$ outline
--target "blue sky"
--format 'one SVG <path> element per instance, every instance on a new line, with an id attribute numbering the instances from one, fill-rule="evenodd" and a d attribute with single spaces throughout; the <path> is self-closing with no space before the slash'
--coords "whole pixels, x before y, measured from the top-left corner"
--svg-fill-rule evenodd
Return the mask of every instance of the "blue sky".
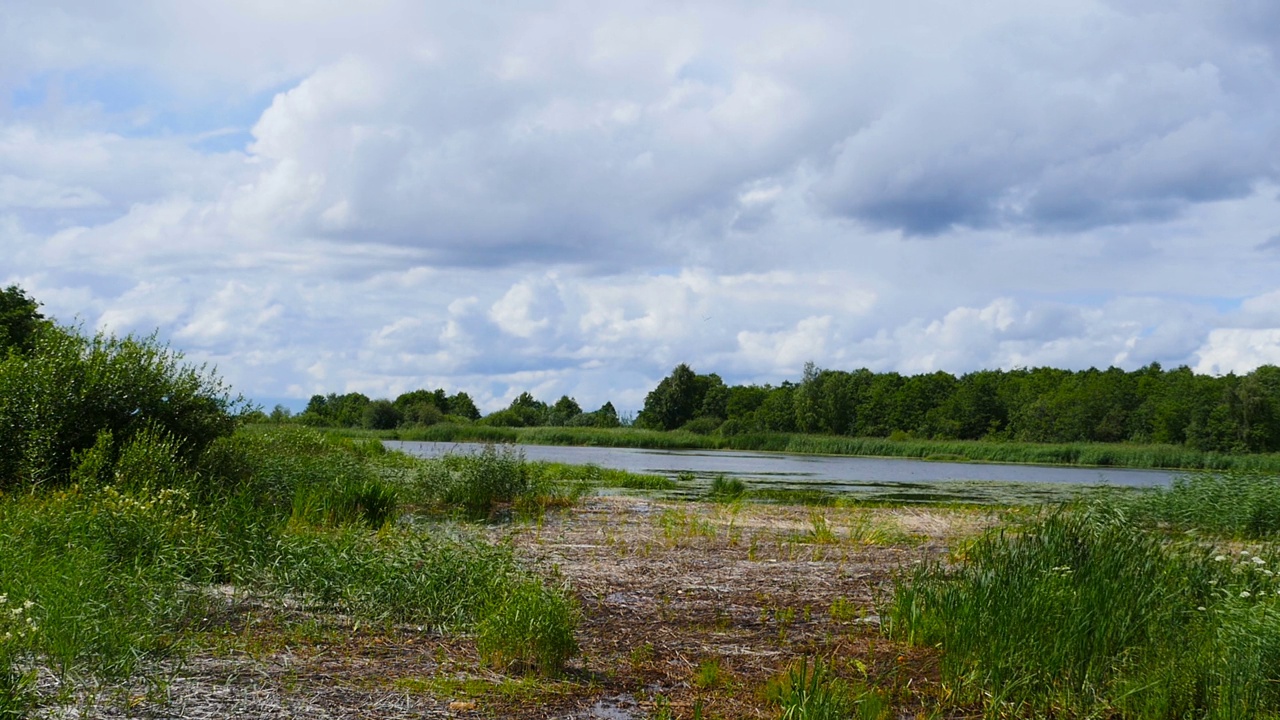
<path id="1" fill-rule="evenodd" d="M 679 361 L 738 383 L 794 380 L 807 360 L 824 367 L 924 372 L 1022 366 L 1188 365 L 1204 373 L 1243 372 L 1280 358 L 1280 4 L 1127 0 L 921 2 L 900 8 L 877 3 L 551 3 L 478 9 L 473 3 L 220 3 L 215 5 L 9 1 L 0 25 L 0 283 L 19 282 L 60 319 L 115 333 L 155 331 L 194 360 L 211 363 L 246 396 L 271 400 L 350 390 L 384 397 L 420 387 L 468 391 L 489 411 L 523 391 L 630 409 Z"/>

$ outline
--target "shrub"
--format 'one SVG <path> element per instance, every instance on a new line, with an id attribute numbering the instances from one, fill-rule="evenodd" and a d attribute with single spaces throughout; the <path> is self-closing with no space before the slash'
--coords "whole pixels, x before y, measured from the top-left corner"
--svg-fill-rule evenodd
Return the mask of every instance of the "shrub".
<path id="1" fill-rule="evenodd" d="M 30 352 L 0 357 L 0 490 L 21 485 L 66 484 L 76 454 L 94 447 L 103 431 L 110 433 L 112 456 L 137 434 L 151 428 L 170 435 L 183 462 L 193 460 L 218 438 L 230 435 L 236 424 L 235 412 L 244 407 L 243 399 L 231 397 L 224 384 L 203 368 L 183 364 L 182 355 L 157 343 L 155 338 L 83 337 L 70 329 L 49 325 L 38 328 Z"/>
<path id="2" fill-rule="evenodd" d="M 719 418 L 707 416 L 702 416 L 689 421 L 683 425 L 680 429 L 699 435 L 709 435 L 716 431 L 721 425 L 723 421 Z"/>

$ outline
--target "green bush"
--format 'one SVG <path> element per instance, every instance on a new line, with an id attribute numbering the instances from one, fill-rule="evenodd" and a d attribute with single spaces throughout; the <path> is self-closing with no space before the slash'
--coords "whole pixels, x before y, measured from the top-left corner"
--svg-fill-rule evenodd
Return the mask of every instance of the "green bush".
<path id="1" fill-rule="evenodd" d="M 76 454 L 94 447 L 103 431 L 110 433 L 113 455 L 139 433 L 152 428 L 173 437 L 182 460 L 193 461 L 219 437 L 229 436 L 236 426 L 235 413 L 245 405 L 239 397 L 233 398 L 222 382 L 202 368 L 184 364 L 181 355 L 148 338 L 83 337 L 70 329 L 49 325 L 38 328 L 30 352 L 0 357 L 0 490 L 21 486 L 66 484 Z"/>

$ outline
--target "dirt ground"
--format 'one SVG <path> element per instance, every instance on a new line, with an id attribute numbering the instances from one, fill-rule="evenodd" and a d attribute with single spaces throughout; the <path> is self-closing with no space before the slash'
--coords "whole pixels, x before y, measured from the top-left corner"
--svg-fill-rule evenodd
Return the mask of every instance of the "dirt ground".
<path id="1" fill-rule="evenodd" d="M 210 628 L 180 666 L 158 669 L 150 681 L 90 694 L 78 687 L 59 708 L 45 708 L 41 717 L 306 718 L 752 718 L 777 717 L 764 689 L 800 658 L 821 658 L 851 684 L 876 687 L 895 709 L 891 717 L 912 718 L 927 711 L 933 692 L 933 659 L 927 651 L 909 651 L 881 636 L 877 608 L 889 597 L 894 576 L 916 563 L 943 557 L 948 548 L 992 522 L 991 516 L 975 510 L 928 508 L 833 508 L 659 501 L 619 496 L 590 498 L 577 507 L 547 514 L 540 522 L 492 526 L 489 533 L 554 582 L 563 583 L 580 601 L 582 617 L 578 632 L 581 653 L 561 679 L 507 677 L 482 667 L 469 639 L 438 637 L 414 628 L 362 628 L 343 618 L 321 618 L 234 601 L 223 618 L 210 618 Z"/>

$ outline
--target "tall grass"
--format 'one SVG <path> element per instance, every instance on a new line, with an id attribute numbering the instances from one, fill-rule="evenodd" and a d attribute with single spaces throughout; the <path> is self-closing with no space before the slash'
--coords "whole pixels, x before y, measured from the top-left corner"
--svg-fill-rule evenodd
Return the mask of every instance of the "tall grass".
<path id="1" fill-rule="evenodd" d="M 886 615 L 886 633 L 909 643 L 940 648 L 943 680 L 957 690 L 953 703 L 981 710 L 991 716 L 1118 716 L 1141 718 L 1275 718 L 1280 713 L 1280 627 L 1272 558 L 1219 555 L 1193 543 L 1170 544 L 1164 537 L 1135 528 L 1113 504 L 1054 511 L 1021 528 L 997 530 L 971 545 L 958 567 L 925 566 L 900 583 Z"/>
<path id="2" fill-rule="evenodd" d="M 1249 539 L 1271 538 L 1280 533 L 1280 475 L 1244 472 L 1221 472 L 1196 474 L 1177 478 L 1170 488 L 1153 490 L 1133 496 L 1128 509 L 1136 521 L 1169 526 L 1176 529 L 1201 531 L 1205 533 Z"/>
<path id="3" fill-rule="evenodd" d="M 573 633 L 578 614 L 578 607 L 567 595 L 536 582 L 528 581 L 509 584 L 497 601 L 488 607 L 476 630 L 477 649 L 483 658 L 496 669 L 502 671 L 521 671 L 534 670 L 546 676 L 560 675 L 567 659 L 577 654 L 579 648 Z"/>
<path id="4" fill-rule="evenodd" d="M 378 432 L 342 431 L 354 435 L 414 441 L 519 443 L 529 444 L 639 448 L 672 450 L 695 449 L 716 449 L 878 457 L 895 457 L 1005 463 L 1143 468 L 1151 469 L 1228 470 L 1280 472 L 1280 454 L 1236 454 L 1205 452 L 1181 446 L 1092 443 L 1070 443 L 1048 444 L 1017 442 L 867 438 L 786 433 L 755 433 L 726 436 L 696 434 L 679 430 L 666 432 L 628 428 L 588 428 L 564 427 L 504 428 L 475 425 L 440 424 L 422 428 Z"/>

